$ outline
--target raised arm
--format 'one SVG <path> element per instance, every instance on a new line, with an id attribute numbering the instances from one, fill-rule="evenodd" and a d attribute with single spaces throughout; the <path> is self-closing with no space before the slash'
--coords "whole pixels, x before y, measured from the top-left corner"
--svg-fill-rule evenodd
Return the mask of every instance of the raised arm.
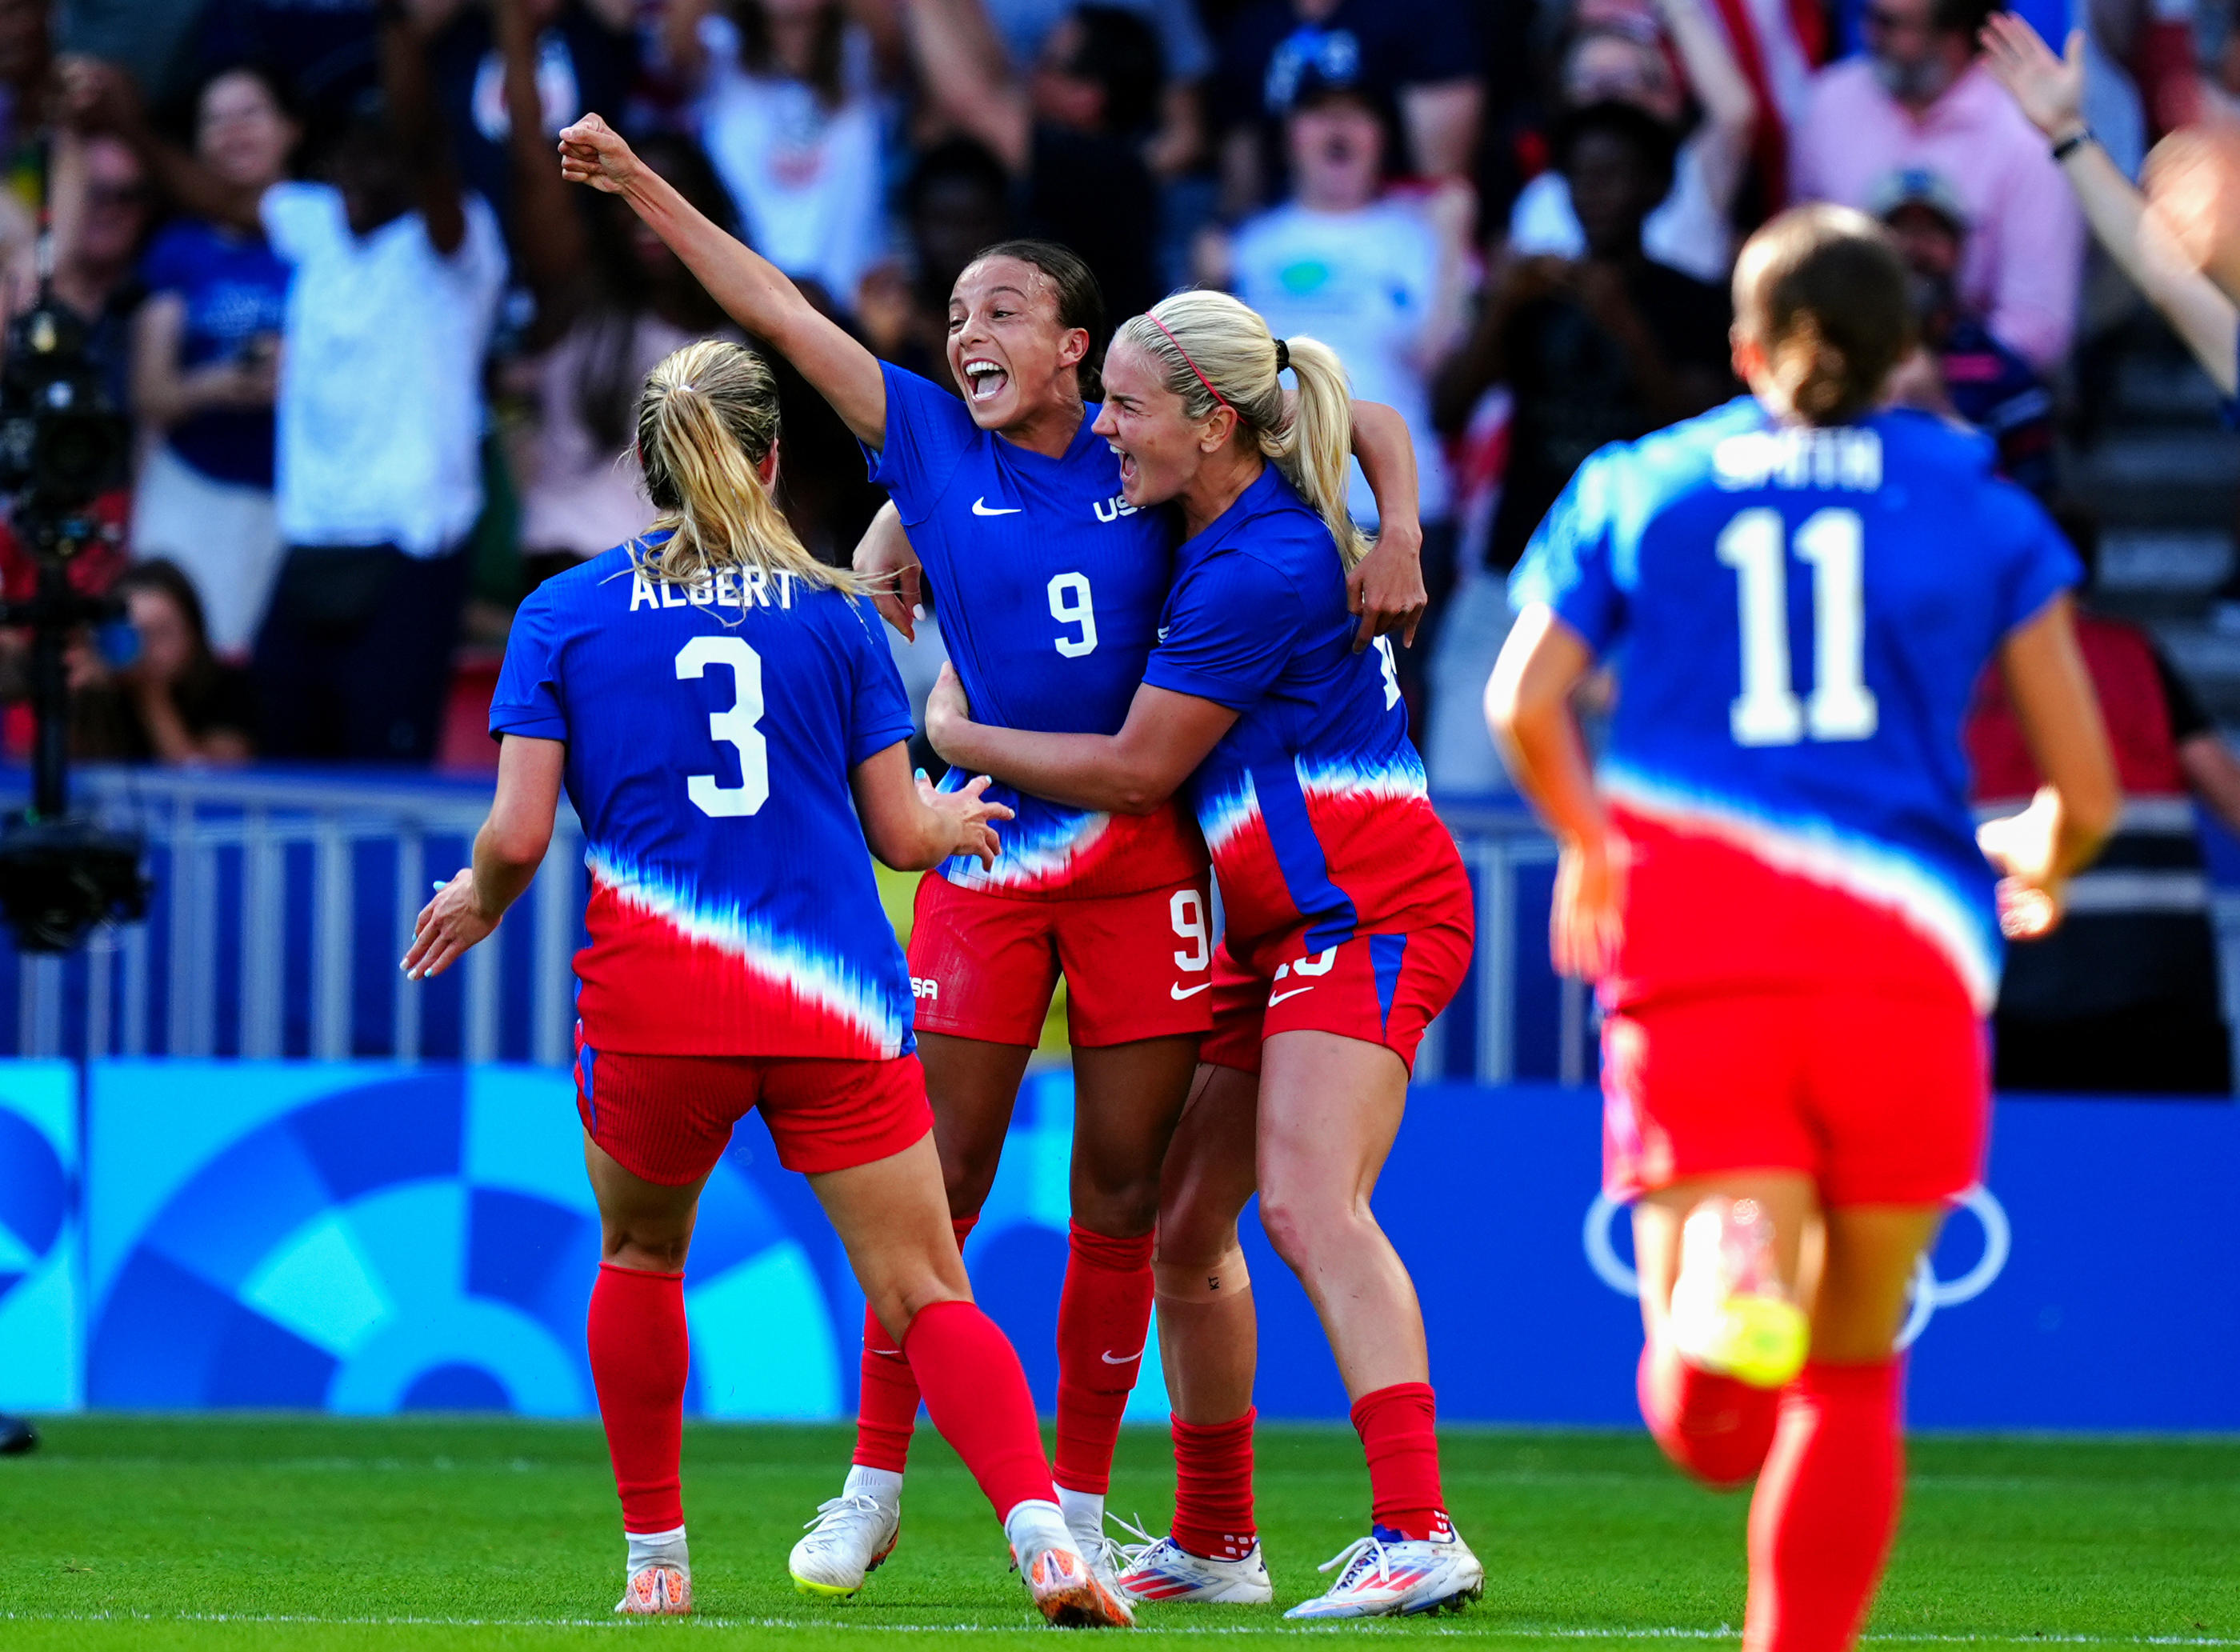
<path id="1" fill-rule="evenodd" d="M 407 179 L 430 242 L 439 255 L 448 257 L 458 250 L 466 236 L 463 188 L 436 106 L 426 57 L 426 44 L 418 25 L 404 6 L 388 6 L 378 10 L 380 77 L 391 129 L 404 163 Z"/>
<path id="2" fill-rule="evenodd" d="M 543 132 L 542 101 L 537 86 L 537 36 L 527 0 L 493 0 L 493 19 L 503 66 L 513 203 L 512 239 L 523 276 L 537 300 L 538 332 L 553 336 L 566 324 L 569 296 L 583 290 L 588 242 L 576 200 L 552 164 Z"/>
<path id="3" fill-rule="evenodd" d="M 1070 807 L 1132 815 L 1150 814 L 1170 800 L 1236 721 L 1238 713 L 1209 700 L 1147 685 L 1138 687 L 1122 730 L 1112 736 L 1048 733 L 982 725 L 972 720 L 967 699 L 953 669 L 945 665 L 927 706 L 927 735 L 937 752 L 956 766 L 995 777 L 1025 792 Z"/>
<path id="4" fill-rule="evenodd" d="M 2148 209 L 2146 198 L 2090 136 L 2082 115 L 2085 42 L 2081 31 L 2070 35 L 2066 58 L 2058 57 L 2019 16 L 1994 13 L 1982 36 L 1986 68 L 2007 88 L 2027 118 L 2057 146 L 2083 135 L 2060 163 L 2093 236 L 2175 329 L 2224 396 L 2240 393 L 2240 307 L 2188 260 L 2166 227 Z"/>
<path id="5" fill-rule="evenodd" d="M 475 838 L 472 863 L 442 888 L 416 917 L 414 940 L 401 965 L 408 978 L 417 980 L 437 975 L 496 929 L 506 910 L 529 887 L 549 847 L 563 775 L 566 744 L 561 741 L 510 735 L 502 742 L 496 793 L 489 816 Z"/>
<path id="6" fill-rule="evenodd" d="M 748 332 L 767 341 L 797 368 L 861 441 L 877 448 L 885 441 L 886 394 L 879 361 L 868 349 L 813 306 L 796 285 L 774 266 L 709 220 L 635 156 L 627 143 L 597 114 L 589 114 L 560 134 L 563 177 L 622 197 L 693 272 L 710 296 Z"/>
<path id="7" fill-rule="evenodd" d="M 1004 805 L 985 802 L 983 795 L 990 782 L 981 776 L 954 793 L 938 793 L 921 771 L 913 777 L 905 745 L 898 742 L 858 763 L 850 773 L 851 789 L 870 849 L 883 863 L 900 871 L 926 870 L 958 854 L 971 855 L 990 867 L 1000 849 L 990 821 L 1011 818 L 1014 812 Z"/>
<path id="8" fill-rule="evenodd" d="M 1560 862 L 1550 921 L 1551 953 L 1558 971 L 1583 979 L 1594 979 L 1608 970 L 1621 939 L 1624 854 L 1593 783 L 1591 767 L 1571 698 L 1594 663 L 1587 643 L 1546 604 L 1532 604 L 1518 616 L 1489 681 L 1483 699 L 1486 719 L 1513 779 L 1558 840 Z"/>
<path id="9" fill-rule="evenodd" d="M 983 143 L 1014 173 L 1023 172 L 1029 163 L 1033 120 L 1025 89 L 1014 76 L 980 0 L 905 0 L 906 33 L 921 81 L 933 105 L 944 118 Z"/>
<path id="10" fill-rule="evenodd" d="M 1979 846 L 2003 876 L 1998 893 L 2002 928 L 2010 937 L 2029 940 L 2050 932 L 2060 922 L 2066 882 L 2091 862 L 2115 826 L 2122 803 L 2117 774 L 2097 701 L 2076 640 L 2070 599 L 2064 594 L 2010 634 L 1999 649 L 1998 663 L 2031 756 L 2044 781 L 2030 807 L 2018 815 L 1988 822 L 1978 831 Z"/>
<path id="11" fill-rule="evenodd" d="M 1723 213 L 1730 208 L 1746 168 L 1759 114 L 1757 97 L 1736 58 L 1723 24 L 1713 17 L 1705 0 L 1659 0 L 1659 11 L 1690 86 L 1704 113 L 1701 147 L 1711 201 Z"/>
<path id="12" fill-rule="evenodd" d="M 160 135 L 149 119 L 136 83 L 123 69 L 95 58 L 74 56 L 59 63 L 66 118 L 72 126 L 111 131 L 132 147 L 170 198 L 187 214 L 238 229 L 260 230 L 261 190 L 229 183 L 205 166 L 191 151 Z"/>

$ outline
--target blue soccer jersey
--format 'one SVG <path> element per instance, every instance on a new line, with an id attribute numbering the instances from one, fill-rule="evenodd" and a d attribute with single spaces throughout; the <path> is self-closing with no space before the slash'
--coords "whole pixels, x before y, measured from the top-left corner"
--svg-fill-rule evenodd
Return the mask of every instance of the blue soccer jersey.
<path id="1" fill-rule="evenodd" d="M 913 1049 L 913 1003 L 903 957 L 881 905 L 850 784 L 855 765 L 911 735 L 909 704 L 870 605 L 788 576 L 726 573 L 688 588 L 648 576 L 623 546 L 546 582 L 523 603 L 515 621 L 490 714 L 491 732 L 565 741 L 567 791 L 583 827 L 590 878 L 588 947 L 577 956 L 585 1037 L 599 1049 L 637 1053 L 883 1059 Z"/>
<path id="2" fill-rule="evenodd" d="M 1150 650 L 1174 563 L 1172 521 L 1164 510 L 1137 511 L 1123 499 L 1117 457 L 1091 428 L 1099 410 L 1091 404 L 1065 455 L 1051 459 L 977 428 L 962 403 L 924 379 L 889 364 L 883 368 L 888 406 L 884 445 L 873 457 L 871 476 L 893 496 L 933 594 L 943 637 L 977 720 L 991 725 L 1048 732 L 1114 734 L 1122 727 Z M 1109 816 L 1060 805 L 997 784 L 986 795 L 1017 811 L 1002 830 L 1003 850 L 992 872 L 968 856 L 950 860 L 942 870 L 950 881 L 1007 894 L 1097 897 L 1167 886 L 1196 877 L 1206 865 L 1203 848 L 1179 807 L 1142 817 Z M 943 783 L 953 789 L 970 777 L 953 771 Z"/>
<path id="3" fill-rule="evenodd" d="M 1606 990 L 1621 1001 L 1708 988 L 1917 982 L 1924 956 L 1980 1008 L 1994 996 L 2000 956 L 1992 872 L 1976 847 L 1962 731 L 1978 677 L 2007 635 L 2079 578 L 2078 563 L 2045 513 L 2022 490 L 1993 477 L 1988 443 L 1919 412 L 1886 411 L 1852 426 L 1817 430 L 1777 424 L 1753 398 L 1742 398 L 1669 430 L 1601 451 L 1584 465 L 1538 531 L 1510 586 L 1516 603 L 1545 603 L 1617 669 L 1620 692 L 1599 778 L 1635 843 L 1623 957 Z"/>
<path id="4" fill-rule="evenodd" d="M 1183 545 L 1158 644 L 1143 675 L 1146 684 L 1213 701 L 1241 714 L 1193 776 L 1190 795 L 1219 879 L 1230 951 L 1243 960 L 1270 941 L 1295 936 L 1310 951 L 1337 945 L 1363 933 L 1403 928 L 1406 916 L 1448 900 L 1462 874 L 1453 841 L 1429 804 L 1423 767 L 1410 736 L 1389 642 L 1355 653 L 1357 621 L 1349 610 L 1343 564 L 1328 527 L 1272 464 L 1210 527 Z"/>

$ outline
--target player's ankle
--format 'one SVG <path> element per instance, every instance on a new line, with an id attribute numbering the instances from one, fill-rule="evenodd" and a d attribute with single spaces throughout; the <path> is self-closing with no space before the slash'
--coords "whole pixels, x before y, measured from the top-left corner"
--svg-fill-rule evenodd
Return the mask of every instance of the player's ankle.
<path id="1" fill-rule="evenodd" d="M 1003 1528 L 1015 1557 L 1023 1570 L 1037 1555 L 1053 1550 L 1078 1555 L 1078 1546 L 1057 1503 L 1039 1499 L 1019 1502 L 1003 1518 Z"/>
<path id="2" fill-rule="evenodd" d="M 858 1463 L 851 1465 L 843 1485 L 843 1496 L 869 1495 L 883 1504 L 890 1506 L 899 1504 L 905 1476 L 900 1472 Z"/>
<path id="3" fill-rule="evenodd" d="M 628 1572 L 633 1575 L 649 1565 L 672 1566 L 688 1576 L 690 1573 L 685 1527 L 681 1524 L 670 1530 L 643 1534 L 626 1532 Z"/>

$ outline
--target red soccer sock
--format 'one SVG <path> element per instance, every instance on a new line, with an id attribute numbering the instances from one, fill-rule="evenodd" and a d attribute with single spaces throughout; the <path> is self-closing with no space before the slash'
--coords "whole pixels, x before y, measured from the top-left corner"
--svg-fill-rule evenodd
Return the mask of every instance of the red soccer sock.
<path id="1" fill-rule="evenodd" d="M 1177 1546 L 1203 1559 L 1237 1560 L 1249 1554 L 1257 1538 L 1253 1491 L 1253 1433 L 1257 1409 L 1250 1409 L 1240 1417 L 1221 1423 L 1195 1424 L 1177 1417 L 1170 1420 L 1177 1475 L 1175 1510 L 1170 1535 Z"/>
<path id="2" fill-rule="evenodd" d="M 1841 1652 L 1850 1644 L 1874 1593 L 1892 1535 L 1903 1471 L 1898 1399 L 1902 1363 L 1897 1359 L 1868 1366 L 1810 1362 L 1780 1396 L 1778 1427 L 1753 1500 L 1749 1527 L 1750 1588 L 1743 1643 L 1744 1652 Z"/>
<path id="3" fill-rule="evenodd" d="M 590 1362 L 628 1533 L 644 1535 L 672 1531 L 683 1525 L 680 1483 L 682 1406 L 690 1362 L 681 1273 L 635 1271 L 603 1262 L 591 1296 L 586 1325 Z"/>
<path id="4" fill-rule="evenodd" d="M 1715 1487 L 1732 1489 L 1759 1472 L 1772 1442 L 1780 1407 L 1780 1393 L 1701 1370 L 1672 1352 L 1646 1342 L 1637 1373 L 1640 1409 L 1653 1437 L 1673 1462 Z"/>
<path id="5" fill-rule="evenodd" d="M 1129 1396 L 1140 1373 L 1152 1309 L 1151 1235 L 1117 1239 L 1087 1230 L 1076 1222 L 1071 1225 L 1069 1262 L 1057 1317 L 1058 1382 L 1057 1397 L 1055 1482 L 1068 1489 L 1102 1495 L 1108 1491 L 1113 1455 Z"/>
<path id="6" fill-rule="evenodd" d="M 1435 1429 L 1435 1396 L 1429 1383 L 1413 1382 L 1390 1385 L 1362 1396 L 1351 1408 L 1351 1419 L 1363 1441 L 1370 1475 L 1373 1522 L 1410 1539 L 1424 1540 L 1450 1529 L 1443 1507 Z"/>
<path id="7" fill-rule="evenodd" d="M 852 1463 L 900 1474 L 905 1470 L 921 1396 L 917 1381 L 901 1349 L 867 1305 L 863 1321 L 857 1440 Z M 960 1249 L 979 1218 L 977 1214 L 952 1219 L 952 1227 Z"/>
<path id="8" fill-rule="evenodd" d="M 1002 1520 L 1021 1503 L 1028 1500 L 1057 1501 L 1042 1443 L 1033 1399 L 1015 1350 L 999 1329 L 974 1303 L 951 1299 L 919 1310 L 902 1342 L 934 1425 L 962 1458 Z"/>

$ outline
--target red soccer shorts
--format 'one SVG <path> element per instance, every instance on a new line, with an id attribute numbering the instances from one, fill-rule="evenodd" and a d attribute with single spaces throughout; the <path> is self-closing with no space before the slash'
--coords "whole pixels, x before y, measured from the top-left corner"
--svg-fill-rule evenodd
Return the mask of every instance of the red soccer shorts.
<path id="1" fill-rule="evenodd" d="M 1620 1201 L 1697 1177 L 1746 1169 L 1794 1169 L 1813 1176 L 1827 1205 L 1931 1205 L 1960 1194 L 1979 1179 L 1990 1123 L 1987 1058 L 1983 1023 L 1963 998 L 1823 990 L 1785 994 L 1714 995 L 1658 1001 L 1611 1015 L 1604 1024 L 1605 1190 Z"/>
<path id="2" fill-rule="evenodd" d="M 889 1060 L 675 1056 L 599 1051 L 584 1042 L 579 1028 L 576 1073 L 579 1116 L 592 1141 L 628 1171 L 645 1181 L 666 1186 L 690 1186 L 715 1169 L 740 1117 L 759 1106 L 784 1168 L 810 1175 L 851 1169 L 890 1156 L 918 1142 L 933 1126 L 920 1062 L 913 1054 Z"/>
<path id="3" fill-rule="evenodd" d="M 1224 942 L 1215 959 L 1214 1029 L 1201 1047 L 1202 1062 L 1258 1073 L 1264 1038 L 1290 1030 L 1320 1030 L 1388 1047 L 1410 1070 L 1424 1030 L 1453 997 L 1471 963 L 1474 931 L 1465 907 L 1459 919 L 1442 919 L 1403 933 L 1363 935 L 1316 953 L 1306 950 L 1303 929 L 1255 951 L 1256 968 L 1239 962 Z"/>
<path id="4" fill-rule="evenodd" d="M 1211 946 L 1207 877 L 1126 896 L 1084 899 L 1013 897 L 965 889 L 929 871 L 918 884 L 909 954 L 917 1030 L 1015 1045 L 1037 1044 L 1058 975 L 1066 977 L 1069 1032 L 1075 1045 L 1097 1048 L 1170 1036 L 1201 1036 L 1211 1023 Z"/>

